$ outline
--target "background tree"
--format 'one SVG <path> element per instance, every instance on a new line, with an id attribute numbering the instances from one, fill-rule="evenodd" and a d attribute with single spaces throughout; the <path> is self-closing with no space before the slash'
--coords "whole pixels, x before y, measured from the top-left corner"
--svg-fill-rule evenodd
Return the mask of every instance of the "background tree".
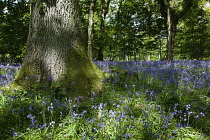
<path id="1" fill-rule="evenodd" d="M 26 54 L 22 66 L 12 86 L 17 87 L 26 87 L 37 82 L 38 83 L 42 83 L 42 85 L 46 85 L 46 83 L 52 84 L 57 82 L 69 92 L 73 95 L 79 96 L 80 95 L 85 96 L 93 90 L 97 90 L 101 85 L 102 72 L 96 67 L 86 54 L 84 41 L 81 29 L 81 24 L 79 4 L 79 0 L 54 0 L 50 1 L 40 0 L 36 0 L 31 3 L 31 10 L 30 25 L 28 39 L 27 43 Z"/>
<path id="2" fill-rule="evenodd" d="M 105 20 L 109 9 L 110 1 L 112 0 L 101 0 L 100 7 L 99 15 L 100 25 L 100 32 L 101 34 L 99 36 L 100 39 L 98 43 L 99 46 L 97 47 L 99 47 L 98 52 L 97 60 L 99 60 L 103 61 L 104 57 L 103 50 L 104 52 L 104 43 L 105 39 L 103 35 L 106 35 L 104 34 L 105 32 Z"/>
<path id="3" fill-rule="evenodd" d="M 169 34 L 167 31 L 167 17 L 162 16 L 168 11 L 161 8 L 160 2 L 163 0 L 125 0 L 107 0 L 103 1 L 97 0 L 80 0 L 82 26 L 83 28 L 83 33 L 85 40 L 89 45 L 85 49 L 86 53 L 90 56 L 92 51 L 92 59 L 102 60 L 108 58 L 111 60 L 123 61 L 138 60 L 162 60 L 169 59 L 166 49 L 167 39 Z M 205 5 L 206 0 L 198 1 L 199 0 L 194 0 L 190 9 L 186 8 L 190 5 L 184 0 L 173 1 L 175 0 L 166 0 L 165 3 L 170 5 L 169 9 L 171 13 L 171 22 L 177 23 L 174 33 L 169 33 L 173 36 L 176 35 L 176 43 L 175 41 L 176 48 L 172 47 L 171 51 L 175 60 L 183 58 L 184 55 L 188 59 L 208 59 L 209 45 L 209 30 L 208 7 L 205 10 L 201 8 Z M 24 0 L 15 2 L 11 0 L 9 2 L 5 1 L 1 1 L 1 10 L 0 17 L 1 23 L 0 30 L 1 34 L 0 41 L 0 49 L 2 61 L 9 61 L 4 58 L 10 57 L 12 61 L 16 60 L 22 57 L 24 53 L 24 49 L 28 32 L 28 27 L 29 8 L 25 7 L 27 4 Z M 21 14 L 14 17 L 14 11 L 24 13 L 24 10 L 17 10 L 25 8 L 25 14 Z M 183 9 L 188 9 L 184 17 L 181 13 L 185 13 Z M 14 10 L 5 11 L 9 7 Z M 10 3 L 13 3 L 12 6 L 6 6 Z M 20 4 L 19 9 L 17 2 Z M 173 28 L 172 24 L 168 24 Z M 175 39 L 171 39 L 173 43 Z M 105 13 L 106 16 L 102 15 Z"/>
<path id="4" fill-rule="evenodd" d="M 110 44 L 108 45 L 109 50 L 104 52 L 111 52 L 106 54 L 113 59 L 122 60 L 149 60 L 151 56 L 155 56 L 156 54 L 152 55 L 155 51 L 155 50 L 159 48 L 159 40 L 158 35 L 159 37 L 162 29 L 163 31 L 163 20 L 158 12 L 157 7 L 154 2 L 143 0 L 142 1 L 134 0 L 125 1 L 121 0 L 122 1 L 118 1 L 118 4 L 114 3 L 111 4 L 111 11 L 115 10 L 112 15 L 110 13 L 108 16 L 109 20 L 108 25 L 108 29 Z"/>
<path id="5" fill-rule="evenodd" d="M 180 1 L 172 0 L 157 0 L 160 6 L 160 11 L 162 16 L 164 17 L 165 21 L 166 28 L 167 34 L 167 57 L 168 61 L 172 61 L 174 56 L 174 51 L 175 39 L 177 27 L 177 25 L 180 19 L 184 17 L 186 14 L 191 8 L 191 7 L 197 3 L 197 1 L 185 0 Z"/>
<path id="6" fill-rule="evenodd" d="M 93 55 L 92 50 L 93 52 L 92 48 L 93 50 L 93 36 L 94 22 L 94 14 L 95 10 L 96 0 L 90 0 L 89 14 L 88 19 L 89 23 L 88 21 L 88 54 L 91 60 L 92 58 L 93 60 Z"/>
<path id="7" fill-rule="evenodd" d="M 201 2 L 199 5 L 195 5 L 193 8 L 193 12 L 188 15 L 186 20 L 184 20 L 180 23 L 178 27 L 177 41 L 176 46 L 177 46 L 176 55 L 179 56 L 184 59 L 192 59 L 203 60 L 204 58 L 208 59 L 209 58 L 210 48 L 210 43 L 209 38 L 210 34 L 209 29 L 209 20 L 208 11 L 201 5 L 205 5 L 205 2 Z"/>
<path id="8" fill-rule="evenodd" d="M 29 10 L 28 2 L 21 0 L 16 1 L 14 0 L 7 0 L 3 1 L 0 1 L 0 35 L 0 55 L 1 61 L 6 62 L 19 62 L 23 61 L 21 60 L 24 54 L 24 49 L 25 49 L 28 32 Z"/>

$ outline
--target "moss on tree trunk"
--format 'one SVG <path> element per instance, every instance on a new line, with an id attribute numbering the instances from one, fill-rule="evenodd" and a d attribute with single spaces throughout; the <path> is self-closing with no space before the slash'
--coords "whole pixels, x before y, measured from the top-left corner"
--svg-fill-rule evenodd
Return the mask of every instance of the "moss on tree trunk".
<path id="1" fill-rule="evenodd" d="M 78 0 L 54 0 L 46 2 L 45 0 L 37 0 L 31 4 L 31 15 L 28 39 L 27 43 L 26 54 L 21 68 L 14 81 L 11 85 L 14 88 L 24 88 L 28 87 L 37 83 L 42 84 L 47 84 L 52 85 L 53 83 L 57 83 L 64 87 L 68 93 L 72 95 L 72 97 L 79 96 L 86 96 L 92 92 L 90 91 L 97 91 L 102 85 L 103 74 L 90 59 L 87 55 L 86 50 L 86 45 L 84 42 L 81 29 L 81 23 L 79 13 L 79 7 Z"/>

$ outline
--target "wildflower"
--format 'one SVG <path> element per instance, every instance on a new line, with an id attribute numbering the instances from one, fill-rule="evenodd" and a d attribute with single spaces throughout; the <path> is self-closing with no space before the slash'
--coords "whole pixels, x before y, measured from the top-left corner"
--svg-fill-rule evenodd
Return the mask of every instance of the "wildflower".
<path id="1" fill-rule="evenodd" d="M 93 106 L 90 108 L 97 109 L 97 106 Z"/>
<path id="2" fill-rule="evenodd" d="M 147 125 L 145 125 L 142 127 L 146 129 L 147 127 Z"/>
<path id="3" fill-rule="evenodd" d="M 19 136 L 18 135 L 18 133 L 14 131 L 16 129 L 12 128 L 11 132 L 13 137 Z"/>
<path id="4" fill-rule="evenodd" d="M 10 98 L 14 99 L 18 98 L 16 96 L 11 96 Z"/>
<path id="5" fill-rule="evenodd" d="M 161 110 L 161 105 L 156 105 L 156 110 Z"/>
<path id="6" fill-rule="evenodd" d="M 30 127 L 35 127 L 35 122 L 36 124 L 37 120 L 35 120 L 35 116 L 31 115 L 33 114 L 28 114 L 27 119 L 28 117 L 31 121 Z"/>
<path id="7" fill-rule="evenodd" d="M 119 116 L 116 118 L 116 122 L 119 122 L 121 120 Z"/>
<path id="8" fill-rule="evenodd" d="M 186 110 L 190 109 L 191 105 L 189 104 L 187 105 L 186 106 Z"/>
<path id="9" fill-rule="evenodd" d="M 117 112 L 112 110 L 109 111 L 109 116 L 110 118 L 114 118 L 116 116 Z"/>
<path id="10" fill-rule="evenodd" d="M 193 112 L 191 111 L 189 111 L 188 114 L 189 115 L 193 114 Z"/>
<path id="11" fill-rule="evenodd" d="M 47 76 L 48 81 L 52 81 L 52 77 L 51 76 Z"/>
<path id="12" fill-rule="evenodd" d="M 123 112 L 121 117 L 124 118 L 128 117 L 127 116 L 125 111 Z"/>
<path id="13" fill-rule="evenodd" d="M 87 137 L 85 136 L 80 139 L 81 140 L 83 140 Z"/>
<path id="14" fill-rule="evenodd" d="M 51 103 L 51 105 L 47 107 L 47 110 L 51 112 L 52 110 L 53 112 L 54 106 L 53 108 L 53 103 Z"/>
<path id="15" fill-rule="evenodd" d="M 130 134 L 126 134 L 125 137 L 128 138 L 132 135 Z"/>
<path id="16" fill-rule="evenodd" d="M 182 127 L 181 123 L 177 123 L 177 128 Z"/>
<path id="17" fill-rule="evenodd" d="M 53 120 L 51 123 L 50 121 L 50 126 L 53 127 L 54 127 L 55 123 Z"/>
<path id="18" fill-rule="evenodd" d="M 45 122 L 44 124 L 39 126 L 41 130 L 42 128 L 43 130 L 46 129 L 47 124 Z"/>
<path id="19" fill-rule="evenodd" d="M 206 115 L 202 112 L 200 112 L 201 117 L 205 116 Z"/>
<path id="20" fill-rule="evenodd" d="M 42 103 L 45 107 L 46 103 L 45 100 L 44 102 L 43 100 Z"/>
<path id="21" fill-rule="evenodd" d="M 119 108 L 122 106 L 118 105 L 115 107 Z"/>
<path id="22" fill-rule="evenodd" d="M 74 85 L 75 83 L 76 82 L 72 82 L 71 85 Z"/>
<path id="23" fill-rule="evenodd" d="M 80 115 L 78 114 L 74 111 L 72 111 L 72 117 L 75 119 Z"/>
<path id="24" fill-rule="evenodd" d="M 197 116 L 194 116 L 194 118 L 199 118 L 199 115 L 195 115 Z"/>
<path id="25" fill-rule="evenodd" d="M 34 108 L 31 106 L 29 106 L 29 110 L 32 110 Z"/>

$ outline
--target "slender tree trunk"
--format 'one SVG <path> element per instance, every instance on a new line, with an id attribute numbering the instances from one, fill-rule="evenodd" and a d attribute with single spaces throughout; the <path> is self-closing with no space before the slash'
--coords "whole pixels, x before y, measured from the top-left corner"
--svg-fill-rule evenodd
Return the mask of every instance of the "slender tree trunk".
<path id="1" fill-rule="evenodd" d="M 103 61 L 103 57 L 104 57 L 103 53 L 104 47 L 104 41 L 103 37 L 104 39 L 103 35 L 105 34 L 103 34 L 105 31 L 105 19 L 108 12 L 109 6 L 111 0 L 106 0 L 108 1 L 102 0 L 101 1 L 101 12 L 100 19 L 101 23 L 100 26 L 100 30 L 102 37 L 101 36 L 102 41 L 101 39 L 98 52 L 98 60 L 99 60 Z"/>
<path id="2" fill-rule="evenodd" d="M 169 62 L 173 61 L 174 55 L 174 50 L 175 40 L 177 24 L 176 21 L 174 23 L 173 20 L 170 18 L 172 18 L 171 15 L 172 15 L 171 13 L 171 9 L 168 5 L 167 7 L 167 59 Z"/>
<path id="3" fill-rule="evenodd" d="M 12 85 L 14 87 L 18 87 L 23 88 L 35 83 L 42 83 L 40 84 L 50 83 L 51 84 L 57 82 L 63 87 L 64 87 L 70 92 L 75 95 L 82 95 L 86 96 L 89 91 L 98 89 L 101 83 L 102 73 L 93 63 L 89 58 L 86 53 L 81 28 L 81 23 L 79 13 L 79 5 L 78 0 L 53 0 L 49 1 L 41 0 L 37 0 L 31 3 L 31 12 L 30 25 L 28 39 L 27 43 L 26 54 L 22 66 L 15 80 Z"/>
<path id="4" fill-rule="evenodd" d="M 162 56 L 162 52 L 161 54 L 162 48 L 162 43 L 161 38 L 159 39 L 160 41 L 159 54 L 159 60 L 161 60 Z"/>
<path id="5" fill-rule="evenodd" d="M 90 0 L 89 16 L 88 20 L 89 18 L 88 33 L 88 54 L 91 60 L 93 59 L 93 52 L 92 54 L 93 48 L 93 36 L 94 22 L 94 12 L 95 8 L 96 0 Z"/>

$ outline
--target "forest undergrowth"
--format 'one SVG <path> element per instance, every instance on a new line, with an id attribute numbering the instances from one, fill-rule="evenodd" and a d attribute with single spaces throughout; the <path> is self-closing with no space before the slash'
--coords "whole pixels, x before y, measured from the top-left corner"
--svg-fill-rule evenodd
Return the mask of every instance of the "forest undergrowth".
<path id="1" fill-rule="evenodd" d="M 127 62 L 105 61 L 95 61 L 96 65 L 105 73 L 104 85 L 105 87 L 102 94 L 92 93 L 89 104 L 84 104 L 80 101 L 80 97 L 73 99 L 68 99 L 64 90 L 49 89 L 49 85 L 35 85 L 23 90 L 12 90 L 7 88 L 13 79 L 21 66 L 17 64 L 9 65 L 0 65 L 0 140 L 48 140 L 63 140 L 67 139 L 76 140 L 108 140 L 125 140 L 129 139 L 134 140 L 165 140 L 169 139 L 173 140 L 196 140 L 194 139 L 206 140 L 210 140 L 210 61 L 175 61 L 171 64 L 166 61 L 148 61 Z M 54 86 L 59 88 L 59 85 Z"/>

